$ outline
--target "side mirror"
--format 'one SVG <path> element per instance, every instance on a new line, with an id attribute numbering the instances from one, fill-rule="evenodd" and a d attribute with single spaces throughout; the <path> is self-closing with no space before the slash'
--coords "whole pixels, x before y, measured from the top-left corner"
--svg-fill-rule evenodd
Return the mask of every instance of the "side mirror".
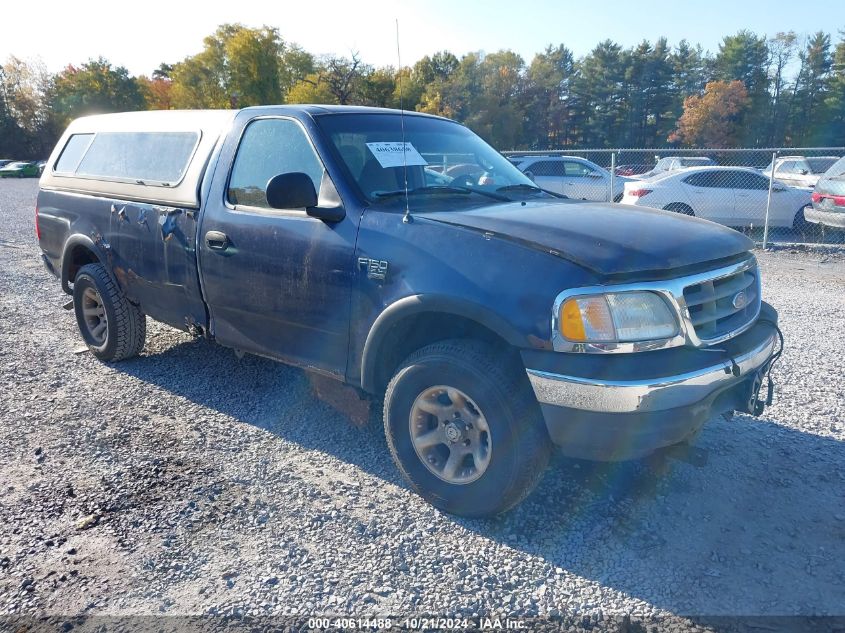
<path id="1" fill-rule="evenodd" d="M 529 170 L 524 172 L 523 172 L 525 176 L 529 178 L 532 182 L 536 182 L 534 173 Z"/>
<path id="2" fill-rule="evenodd" d="M 802 175 L 806 175 L 809 173 L 807 169 L 802 169 L 798 172 Z"/>
<path id="3" fill-rule="evenodd" d="M 268 181 L 266 188 L 266 198 L 270 207 L 276 209 L 294 209 L 316 207 L 318 203 L 318 196 L 312 180 L 307 174 L 300 172 L 292 172 L 275 176 Z"/>

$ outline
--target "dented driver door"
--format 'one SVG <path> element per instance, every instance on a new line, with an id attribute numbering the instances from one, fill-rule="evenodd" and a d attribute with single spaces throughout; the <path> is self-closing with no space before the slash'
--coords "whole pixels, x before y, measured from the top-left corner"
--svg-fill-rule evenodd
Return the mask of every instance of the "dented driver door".
<path id="1" fill-rule="evenodd" d="M 351 285 L 354 277 L 354 253 L 357 224 L 348 216 L 339 222 L 329 223 L 310 216 L 302 209 L 273 209 L 268 205 L 265 193 L 268 180 L 281 173 L 300 172 L 308 174 L 321 198 L 333 185 L 303 125 L 295 119 L 282 117 L 261 117 L 240 121 L 224 148 L 205 208 L 199 237 L 200 261 L 204 293 L 211 317 L 213 335 L 221 344 L 342 376 L 346 366 Z"/>

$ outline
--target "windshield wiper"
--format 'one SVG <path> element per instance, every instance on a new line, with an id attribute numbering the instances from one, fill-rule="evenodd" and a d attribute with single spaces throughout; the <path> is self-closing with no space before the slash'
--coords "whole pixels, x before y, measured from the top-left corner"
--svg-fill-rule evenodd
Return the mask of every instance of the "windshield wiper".
<path id="1" fill-rule="evenodd" d="M 418 187 L 407 191 L 408 195 L 433 194 L 464 194 L 475 193 L 500 201 L 512 202 L 512 199 L 504 195 L 471 187 L 442 185 Z M 379 192 L 374 195 L 379 198 L 386 198 L 397 197 L 405 195 L 405 190 L 394 190 L 396 191 Z"/>
<path id="2" fill-rule="evenodd" d="M 439 193 L 446 194 L 467 194 L 471 192 L 466 189 L 444 185 L 433 185 L 414 188 L 407 191 L 407 195 L 435 194 Z M 378 192 L 374 195 L 379 198 L 386 198 L 404 196 L 406 192 L 404 189 L 392 191 Z"/>
<path id="3" fill-rule="evenodd" d="M 509 191 L 517 191 L 519 190 L 533 192 L 540 192 L 559 198 L 567 198 L 567 196 L 551 191 L 542 188 L 535 185 L 531 185 L 523 183 L 518 183 L 499 187 L 496 191 L 500 192 Z"/>
<path id="4" fill-rule="evenodd" d="M 522 190 L 540 192 L 544 191 L 540 187 L 523 183 L 516 184 L 512 184 L 500 187 L 495 190 L 499 192 Z"/>

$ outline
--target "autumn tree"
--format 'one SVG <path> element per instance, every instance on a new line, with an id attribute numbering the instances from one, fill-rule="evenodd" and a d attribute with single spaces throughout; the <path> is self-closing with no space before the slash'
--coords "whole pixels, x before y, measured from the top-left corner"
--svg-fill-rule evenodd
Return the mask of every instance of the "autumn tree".
<path id="1" fill-rule="evenodd" d="M 145 101 L 137 79 L 129 75 L 126 68 L 113 66 L 104 57 L 84 63 L 78 67 L 70 65 L 56 76 L 49 96 L 52 113 L 60 127 L 65 127 L 72 119 L 88 114 L 139 110 L 145 108 Z"/>
<path id="2" fill-rule="evenodd" d="M 154 75 L 152 78 L 141 76 L 137 78 L 138 84 L 144 99 L 146 109 L 151 110 L 166 110 L 172 108 L 172 81 L 168 78 Z"/>
<path id="3" fill-rule="evenodd" d="M 0 156 L 42 156 L 49 150 L 52 132 L 48 101 L 48 94 L 51 88 L 52 79 L 41 63 L 30 63 L 11 55 L 5 64 L 0 65 Z"/>
<path id="4" fill-rule="evenodd" d="M 677 128 L 668 139 L 671 142 L 680 142 L 688 145 L 712 148 L 731 147 L 736 145 L 739 137 L 739 124 L 749 104 L 749 96 L 744 84 L 738 80 L 728 81 L 715 81 L 707 83 L 703 96 L 693 95 L 685 99 L 683 113 L 678 122 Z"/>

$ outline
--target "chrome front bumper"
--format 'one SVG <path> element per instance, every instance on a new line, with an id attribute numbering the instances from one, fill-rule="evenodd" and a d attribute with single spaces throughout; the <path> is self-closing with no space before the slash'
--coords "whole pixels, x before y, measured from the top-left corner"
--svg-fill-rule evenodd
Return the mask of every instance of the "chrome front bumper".
<path id="1" fill-rule="evenodd" d="M 538 401 L 543 406 L 560 407 L 596 413 L 618 414 L 623 413 L 650 413 L 692 406 L 705 400 L 715 392 L 728 388 L 748 378 L 762 368 L 773 354 L 777 341 L 775 331 L 762 343 L 733 359 L 736 367 L 729 361 L 722 361 L 701 369 L 681 374 L 645 380 L 607 380 L 591 379 L 527 369 L 528 376 Z"/>

